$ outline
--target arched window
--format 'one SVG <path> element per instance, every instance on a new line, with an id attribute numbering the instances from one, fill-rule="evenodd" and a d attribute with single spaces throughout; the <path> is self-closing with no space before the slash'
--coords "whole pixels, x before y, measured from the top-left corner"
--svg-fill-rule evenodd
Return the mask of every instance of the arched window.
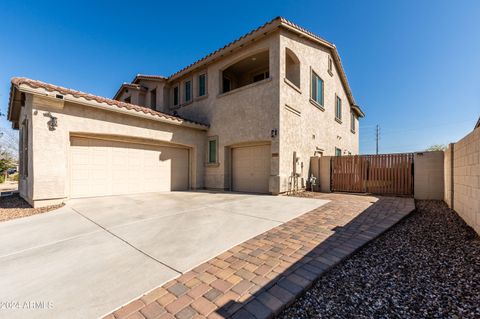
<path id="1" fill-rule="evenodd" d="M 286 71 L 285 69 L 286 78 L 292 83 L 299 88 L 300 88 L 300 62 L 297 56 L 290 49 L 286 48 L 285 57 L 285 65 Z"/>

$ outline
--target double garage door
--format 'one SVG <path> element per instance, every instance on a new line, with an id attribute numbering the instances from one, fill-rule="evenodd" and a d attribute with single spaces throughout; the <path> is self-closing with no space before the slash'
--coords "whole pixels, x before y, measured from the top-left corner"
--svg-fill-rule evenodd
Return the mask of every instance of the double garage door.
<path id="1" fill-rule="evenodd" d="M 232 187 L 233 191 L 259 193 L 269 193 L 270 164 L 271 158 L 271 149 L 270 145 L 258 145 L 256 146 L 249 146 L 233 148 L 232 151 Z"/>
<path id="2" fill-rule="evenodd" d="M 71 137 L 70 176 L 71 180 L 70 189 L 71 198 L 101 196 L 180 190 L 187 190 L 189 186 L 189 152 L 186 148 L 140 144 L 100 139 L 77 137 Z"/>

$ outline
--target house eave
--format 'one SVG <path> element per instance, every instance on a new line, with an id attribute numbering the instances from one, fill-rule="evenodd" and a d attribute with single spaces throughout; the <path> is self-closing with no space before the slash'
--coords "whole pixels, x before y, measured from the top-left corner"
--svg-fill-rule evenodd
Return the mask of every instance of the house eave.
<path id="1" fill-rule="evenodd" d="M 83 98 L 82 97 L 78 98 L 68 94 L 63 95 L 63 101 L 83 105 L 96 108 L 101 110 L 119 113 L 132 116 L 160 122 L 168 124 L 192 128 L 207 131 L 208 127 L 204 125 L 192 123 L 187 121 L 183 121 L 179 119 L 173 119 L 158 117 L 130 110 L 113 107 L 106 103 L 101 103 Z M 57 94 L 63 94 L 60 92 L 55 91 L 51 92 L 44 89 L 39 89 L 31 88 L 27 85 L 22 84 L 18 89 L 21 92 L 33 94 L 54 99 L 58 99 L 54 96 Z"/>
<path id="2" fill-rule="evenodd" d="M 18 117 L 14 117 L 20 113 L 15 111 L 21 106 L 21 101 L 17 97 L 19 93 L 23 93 L 37 95 L 46 98 L 64 101 L 93 107 L 107 111 L 115 112 L 170 124 L 202 130 L 208 130 L 209 125 L 193 121 L 176 116 L 156 111 L 140 106 L 110 99 L 46 83 L 25 78 L 12 78 L 8 114 L 8 118 L 12 123 L 14 127 L 18 125 Z"/>
<path id="3" fill-rule="evenodd" d="M 361 118 L 365 117 L 365 114 L 358 105 L 354 105 L 350 108 L 352 108 L 357 115 L 357 116 Z"/>
<path id="4" fill-rule="evenodd" d="M 147 89 L 143 87 L 141 87 L 131 83 L 123 83 L 116 93 L 114 97 L 112 98 L 115 100 L 117 100 L 119 96 L 120 96 L 124 89 L 139 90 L 141 90 L 146 91 Z"/>

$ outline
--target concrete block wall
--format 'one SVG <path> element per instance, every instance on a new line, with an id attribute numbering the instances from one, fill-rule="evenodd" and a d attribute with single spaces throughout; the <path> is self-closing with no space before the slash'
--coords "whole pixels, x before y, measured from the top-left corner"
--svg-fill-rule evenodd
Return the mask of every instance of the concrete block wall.
<path id="1" fill-rule="evenodd" d="M 453 191 L 453 178 L 452 174 L 453 170 L 453 157 L 454 145 L 452 142 L 447 148 L 444 153 L 444 200 L 451 209 L 453 206 L 453 200 L 454 196 Z"/>
<path id="2" fill-rule="evenodd" d="M 450 147 L 449 147 L 451 154 L 447 160 L 453 169 L 449 172 L 450 174 L 446 178 L 453 187 L 453 193 L 446 182 L 445 193 L 447 194 L 444 199 L 446 203 L 460 215 L 465 221 L 469 225 L 474 228 L 476 232 L 480 234 L 480 128 L 478 128 Z M 453 165 L 451 162 L 453 157 Z M 453 146 L 453 153 L 451 150 Z"/>
<path id="3" fill-rule="evenodd" d="M 314 156 L 316 157 L 311 157 L 310 162 L 310 169 L 309 174 L 313 175 L 316 179 L 316 185 L 314 191 L 324 192 L 327 193 L 331 192 L 330 188 L 331 160 L 332 156 Z"/>
<path id="4" fill-rule="evenodd" d="M 431 152 L 420 152 L 414 154 L 414 198 L 422 200 L 444 200 L 444 151 L 433 151 Z"/>

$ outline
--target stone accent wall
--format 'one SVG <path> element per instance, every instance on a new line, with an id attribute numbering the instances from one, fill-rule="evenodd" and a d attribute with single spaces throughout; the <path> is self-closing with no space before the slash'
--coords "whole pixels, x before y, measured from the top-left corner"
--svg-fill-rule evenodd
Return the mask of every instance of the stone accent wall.
<path id="1" fill-rule="evenodd" d="M 453 165 L 451 163 L 452 158 L 451 154 L 446 156 L 445 163 L 446 171 L 445 194 L 447 194 L 444 199 L 446 203 L 460 215 L 465 221 L 469 225 L 474 228 L 476 232 L 480 234 L 480 129 L 477 128 L 472 132 L 456 143 L 450 146 L 446 153 L 450 152 L 453 145 Z M 448 185 L 453 185 L 453 201 L 452 198 L 452 192 Z M 452 166 L 454 171 L 448 169 Z M 453 183 L 450 182 L 453 177 Z"/>

